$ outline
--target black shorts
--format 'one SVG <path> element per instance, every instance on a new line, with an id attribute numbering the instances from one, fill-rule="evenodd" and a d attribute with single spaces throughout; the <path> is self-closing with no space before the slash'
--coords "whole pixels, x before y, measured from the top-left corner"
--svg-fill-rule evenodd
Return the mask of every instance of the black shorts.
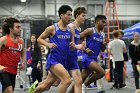
<path id="1" fill-rule="evenodd" d="M 12 74 L 13 73 L 4 72 L 0 72 L 0 79 L 2 86 L 2 91 L 4 91 L 8 86 L 12 86 L 13 87 L 13 91 L 15 87 L 15 83 L 16 75 Z"/>

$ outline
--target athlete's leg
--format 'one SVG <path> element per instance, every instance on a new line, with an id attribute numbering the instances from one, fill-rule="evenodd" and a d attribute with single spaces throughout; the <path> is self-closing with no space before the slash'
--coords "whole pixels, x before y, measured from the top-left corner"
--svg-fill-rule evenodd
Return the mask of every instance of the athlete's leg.
<path id="1" fill-rule="evenodd" d="M 13 93 L 13 89 L 12 86 L 8 86 L 4 91 L 3 93 Z"/>
<path id="2" fill-rule="evenodd" d="M 13 89 L 12 86 L 8 86 L 3 92 L 4 93 L 13 93 Z"/>
<path id="3" fill-rule="evenodd" d="M 37 88 L 32 92 L 35 93 L 41 93 L 46 90 L 49 90 L 53 83 L 56 81 L 57 77 L 53 74 L 50 72 L 49 71 L 47 78 L 38 84 Z"/>
<path id="4" fill-rule="evenodd" d="M 71 70 L 70 72 L 73 78 L 74 82 L 74 84 L 68 93 L 82 93 L 82 79 L 81 74 L 79 69 L 74 69 L 76 70 Z"/>
<path id="5" fill-rule="evenodd" d="M 56 64 L 56 65 L 51 66 L 50 71 L 56 75 L 61 81 L 60 85 L 58 86 L 60 86 L 58 92 L 59 93 L 66 93 L 67 89 L 71 83 L 71 81 L 72 83 L 71 78 L 69 74 L 65 68 L 60 64 Z"/>
<path id="6" fill-rule="evenodd" d="M 55 79 L 57 80 L 53 83 L 52 87 L 53 86 L 57 87 L 60 83 L 61 82 L 60 79 Z"/>
<path id="7" fill-rule="evenodd" d="M 91 84 L 93 82 L 101 78 L 105 75 L 105 71 L 103 69 L 97 62 L 93 61 L 89 64 L 89 69 L 95 72 L 96 73 L 93 73 L 91 77 L 90 76 L 88 80 L 85 81 L 87 82 L 83 83 L 86 85 L 84 86 L 87 86 Z"/>
<path id="8" fill-rule="evenodd" d="M 81 73 L 83 84 L 87 78 L 92 72 L 90 69 L 82 69 L 82 71 Z"/>
<path id="9" fill-rule="evenodd" d="M 1 72 L 0 74 L 0 78 L 2 86 L 2 92 L 5 93 L 13 93 L 15 85 L 15 83 L 16 75 L 14 75 L 10 73 L 3 71 L 5 72 Z"/>

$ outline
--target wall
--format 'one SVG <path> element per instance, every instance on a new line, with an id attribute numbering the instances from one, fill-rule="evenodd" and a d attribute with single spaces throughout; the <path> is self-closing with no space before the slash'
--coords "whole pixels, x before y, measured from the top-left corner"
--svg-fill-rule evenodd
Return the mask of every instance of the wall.
<path id="1" fill-rule="evenodd" d="M 29 2 L 25 3 L 22 3 L 18 0 L 9 0 L 10 3 L 8 3 L 8 0 L 2 0 L 0 3 L 0 19 L 5 18 L 3 17 L 11 15 L 13 16 L 17 16 L 21 18 L 34 19 L 43 19 L 47 17 L 54 19 L 59 17 L 58 16 L 57 12 L 58 8 L 63 4 L 67 4 L 70 5 L 73 9 L 78 6 L 83 6 L 87 8 L 88 12 L 88 18 L 96 16 L 98 14 L 104 14 L 105 10 L 105 0 L 55 0 L 26 0 Z M 122 20 L 140 20 L 140 11 L 139 13 L 140 5 L 140 0 L 116 0 L 117 7 L 117 11 L 119 19 Z M 56 1 L 56 5 L 55 3 Z"/>

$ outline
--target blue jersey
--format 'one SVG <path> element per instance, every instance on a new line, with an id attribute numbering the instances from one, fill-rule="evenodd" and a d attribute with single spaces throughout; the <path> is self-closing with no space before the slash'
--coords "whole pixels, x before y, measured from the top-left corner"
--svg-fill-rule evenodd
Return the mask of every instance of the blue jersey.
<path id="1" fill-rule="evenodd" d="M 55 25 L 56 32 L 55 35 L 49 38 L 50 42 L 51 43 L 55 43 L 57 46 L 57 48 L 51 49 L 50 52 L 52 54 L 60 59 L 62 58 L 62 59 L 67 57 L 70 43 L 71 41 L 72 34 L 68 26 L 66 31 L 63 31 L 59 28 L 57 23 L 53 25 Z"/>
<path id="2" fill-rule="evenodd" d="M 74 41 L 76 45 L 79 44 L 80 36 L 80 31 L 76 26 L 75 31 Z M 74 24 L 74 22 L 71 23 Z"/>
<path id="3" fill-rule="evenodd" d="M 86 44 L 87 48 L 91 49 L 94 53 L 91 55 L 89 56 L 92 58 L 97 58 L 100 52 L 101 47 L 103 42 L 103 37 L 104 37 L 102 33 L 100 33 L 100 34 L 96 32 L 95 28 L 93 26 L 93 34 L 92 35 L 87 37 L 86 40 Z"/>
<path id="4" fill-rule="evenodd" d="M 80 32 L 78 28 L 75 29 L 75 33 L 74 40 L 76 45 L 78 45 L 80 38 Z"/>
<path id="5" fill-rule="evenodd" d="M 67 68 L 66 66 L 67 70 L 69 70 L 79 69 L 79 68 L 77 60 L 77 49 L 71 50 L 70 48 L 68 56 Z M 74 43 L 77 45 L 79 42 L 80 36 L 80 32 L 76 27 L 75 30 Z"/>
<path id="6" fill-rule="evenodd" d="M 79 44 L 80 36 L 80 30 L 77 28 L 75 28 L 74 32 L 75 30 L 74 40 L 74 42 L 77 46 Z M 71 50 L 70 48 L 70 54 L 77 53 L 77 49 Z M 71 23 L 74 24 L 74 22 Z"/>

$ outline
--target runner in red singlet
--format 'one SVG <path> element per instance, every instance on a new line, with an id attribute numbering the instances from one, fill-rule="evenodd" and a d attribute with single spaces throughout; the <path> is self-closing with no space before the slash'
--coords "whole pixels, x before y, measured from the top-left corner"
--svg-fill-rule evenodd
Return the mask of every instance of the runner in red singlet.
<path id="1" fill-rule="evenodd" d="M 14 18 L 10 17 L 5 19 L 2 29 L 5 34 L 6 35 L 0 38 L 0 65 L 5 67 L 4 72 L 3 70 L 0 74 L 0 80 L 2 84 L 2 89 L 3 93 L 13 93 L 15 85 L 15 81 L 16 77 L 18 64 L 19 60 L 23 63 L 24 62 L 25 62 L 24 48 L 22 47 L 24 47 L 24 43 L 23 39 L 22 39 L 19 37 L 21 32 L 21 26 L 20 21 Z"/>

